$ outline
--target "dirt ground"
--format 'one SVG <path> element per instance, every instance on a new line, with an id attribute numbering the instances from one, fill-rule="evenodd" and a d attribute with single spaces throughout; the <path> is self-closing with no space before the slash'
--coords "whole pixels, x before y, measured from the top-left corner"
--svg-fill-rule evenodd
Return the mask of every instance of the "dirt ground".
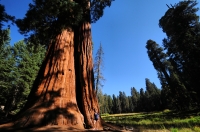
<path id="1" fill-rule="evenodd" d="M 134 129 L 134 128 L 129 130 L 125 128 L 125 129 L 121 127 L 116 126 L 115 125 L 113 129 L 113 126 L 109 126 L 109 124 L 106 126 L 104 126 L 104 130 L 100 130 L 86 129 L 82 130 L 74 128 L 72 128 L 68 127 L 68 128 L 65 126 L 48 126 L 37 128 L 20 128 L 16 129 L 12 128 L 9 127 L 10 124 L 3 124 L 5 125 L 0 125 L 0 132 L 171 132 L 168 130 L 157 130 L 143 129 L 145 130 Z"/>
<path id="2" fill-rule="evenodd" d="M 85 129 L 83 130 L 71 127 L 61 126 L 49 126 L 33 128 L 12 128 L 12 123 L 6 123 L 8 124 L 4 124 L 0 125 L 0 132 L 70 132 L 68 131 L 83 132 L 90 131 L 92 132 L 97 131 L 102 132 L 107 131 L 105 132 L 110 131 L 114 131 L 118 132 L 131 131 L 129 130 L 127 130 L 122 127 L 111 125 L 113 124 L 107 124 L 109 123 L 104 124 L 103 127 L 104 130 L 99 130 L 89 129 Z M 139 132 L 139 130 L 135 129 L 136 130 L 131 130 L 133 132 Z"/>

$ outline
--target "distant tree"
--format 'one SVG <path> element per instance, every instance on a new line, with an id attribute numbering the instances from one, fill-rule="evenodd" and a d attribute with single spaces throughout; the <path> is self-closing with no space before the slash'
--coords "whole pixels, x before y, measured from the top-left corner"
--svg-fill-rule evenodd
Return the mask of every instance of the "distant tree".
<path id="1" fill-rule="evenodd" d="M 160 91 L 153 82 L 152 84 L 148 78 L 145 79 L 146 85 L 146 90 L 148 93 L 148 97 L 149 95 L 147 102 L 148 100 L 148 106 L 150 111 L 162 110 L 160 109 L 161 105 L 161 101 L 160 97 L 161 95 Z"/>
<path id="2" fill-rule="evenodd" d="M 113 101 L 112 105 L 113 104 L 112 110 L 114 114 L 119 113 L 121 113 L 121 103 L 118 96 L 115 96 L 114 94 L 112 95 Z"/>
<path id="3" fill-rule="evenodd" d="M 122 113 L 121 101 L 120 100 L 119 96 L 117 96 L 116 99 L 116 106 L 117 110 L 116 113 Z"/>
<path id="4" fill-rule="evenodd" d="M 129 102 L 127 97 L 125 93 L 126 92 L 123 92 L 119 91 L 119 99 L 121 107 L 121 111 L 122 113 L 126 113 L 128 111 L 129 107 Z"/>
<path id="5" fill-rule="evenodd" d="M 142 87 L 140 90 L 140 97 L 138 107 L 138 111 L 142 112 L 145 111 L 145 100 L 146 102 L 145 97 L 145 93 Z"/>
<path id="6" fill-rule="evenodd" d="M 138 107 L 138 103 L 139 103 L 140 96 L 136 89 L 134 88 L 136 87 L 132 87 L 131 90 L 131 97 L 133 106 L 133 110 L 136 111 L 137 111 Z"/>
<path id="7" fill-rule="evenodd" d="M 101 115 L 103 112 L 104 114 L 104 103 L 105 101 L 104 96 L 102 90 L 103 89 L 99 89 L 97 94 L 98 102 L 100 110 Z"/>
<path id="8" fill-rule="evenodd" d="M 94 62 L 94 72 L 95 88 L 97 94 L 99 92 L 97 91 L 103 87 L 102 82 L 105 81 L 104 76 L 103 78 L 102 70 L 104 65 L 103 64 L 103 60 L 104 54 L 102 44 L 100 43 L 99 49 L 97 51 Z"/>
<path id="9" fill-rule="evenodd" d="M 132 96 L 128 96 L 129 105 L 129 109 L 128 112 L 134 112 L 134 104 L 133 106 Z"/>
<path id="10" fill-rule="evenodd" d="M 112 98 L 109 94 L 107 97 L 108 107 L 108 113 L 110 114 L 114 113 L 112 111 L 113 104 L 112 103 Z"/>

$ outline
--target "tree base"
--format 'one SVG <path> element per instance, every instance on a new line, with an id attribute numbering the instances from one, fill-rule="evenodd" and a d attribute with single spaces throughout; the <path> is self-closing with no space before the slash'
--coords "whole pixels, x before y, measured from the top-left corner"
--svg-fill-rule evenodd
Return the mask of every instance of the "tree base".
<path id="1" fill-rule="evenodd" d="M 55 126 L 53 125 L 62 126 L 73 127 L 75 128 L 84 129 L 84 120 L 83 116 L 78 109 L 78 107 L 74 104 L 72 103 L 67 106 L 63 108 L 57 107 L 53 108 L 52 106 L 50 107 L 41 107 L 37 106 L 29 109 L 24 112 L 16 118 L 16 121 L 14 121 L 14 127 L 31 127 L 50 126 Z"/>

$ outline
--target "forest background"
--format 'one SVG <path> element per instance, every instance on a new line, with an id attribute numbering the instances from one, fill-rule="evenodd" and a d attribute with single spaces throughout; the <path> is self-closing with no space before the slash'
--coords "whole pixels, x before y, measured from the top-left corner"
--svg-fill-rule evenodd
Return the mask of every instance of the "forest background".
<path id="1" fill-rule="evenodd" d="M 166 66 L 166 63 L 162 63 L 164 67 L 168 67 L 167 72 L 171 78 L 175 73 L 179 80 L 173 78 L 174 82 L 173 83 L 166 79 L 168 75 L 163 75 L 164 71 L 160 67 L 156 67 L 156 63 L 153 59 L 149 62 L 147 51 L 152 51 L 150 49 L 152 45 L 159 49 L 162 43 L 162 39 L 166 37 L 161 28 L 158 25 L 159 20 L 165 13 L 168 9 L 166 3 L 155 2 L 160 9 L 151 7 L 152 3 L 144 3 L 146 4 L 138 3 L 135 4 L 131 3 L 118 3 L 121 7 L 125 7 L 121 11 L 125 11 L 124 13 L 116 13 L 119 15 L 112 15 L 118 6 L 115 6 L 116 0 L 111 7 L 106 9 L 104 17 L 98 22 L 92 25 L 93 31 L 94 54 L 98 48 L 98 46 L 101 42 L 104 49 L 105 55 L 105 66 L 104 77 L 106 80 L 102 95 L 99 96 L 99 100 L 101 107 L 101 113 L 120 113 L 138 111 L 146 111 L 159 110 L 167 108 L 174 109 L 182 109 L 198 107 L 199 99 L 198 97 L 199 91 L 196 84 L 199 80 L 195 81 L 199 71 L 198 68 L 199 63 L 197 58 L 198 54 L 194 55 L 191 55 L 191 59 L 187 62 L 194 64 L 194 59 L 196 64 L 194 66 L 197 72 L 189 71 L 182 73 L 183 69 L 179 70 L 181 61 L 176 58 L 163 57 L 166 58 L 160 58 L 160 61 L 164 59 L 171 63 L 175 61 L 180 61 L 173 65 L 177 67 L 176 71 L 169 68 L 170 66 Z M 9 33 L 11 31 L 11 41 L 6 42 L 12 46 L 12 49 L 1 53 L 16 53 L 11 57 L 14 57 L 10 63 L 18 65 L 21 64 L 27 64 L 23 68 L 19 70 L 20 67 L 14 67 L 15 74 L 9 74 L 8 84 L 3 84 L 2 86 L 8 85 L 11 87 L 1 94 L 2 101 L 1 104 L 11 104 L 11 106 L 7 106 L 7 111 L 12 111 L 16 112 L 23 106 L 25 99 L 29 92 L 32 83 L 37 73 L 34 71 L 38 70 L 41 63 L 42 57 L 44 57 L 44 47 L 37 47 L 38 49 L 34 47 L 28 46 L 22 41 L 17 42 L 13 39 L 19 35 L 13 34 L 16 27 L 11 26 L 11 30 L 5 30 Z M 22 97 L 18 99 L 14 98 L 18 95 L 12 94 L 18 92 L 9 84 L 11 79 L 15 80 L 13 84 L 27 89 L 23 91 Z M 199 39 L 198 30 L 199 19 L 195 26 L 194 31 L 197 35 L 191 34 L 190 42 L 195 41 Z M 149 21 L 156 14 L 153 14 L 159 10 L 160 15 L 155 21 Z M 135 5 L 144 5 L 144 6 L 146 13 L 136 10 L 142 9 Z M 199 49 L 199 43 L 197 43 L 196 49 L 191 49 L 190 54 L 194 50 L 196 51 L 192 53 L 198 53 Z M 7 14 L 14 15 L 8 11 L 7 12 L 8 7 L 6 3 L 2 0 L 2 4 L 5 5 Z M 163 89 L 167 90 L 168 94 L 165 93 L 161 96 Z M 145 20 L 137 19 L 137 25 L 134 18 L 141 18 L 145 18 Z M 178 93 L 184 93 L 174 98 L 172 97 Z M 161 101 L 161 97 L 164 98 L 168 95 L 167 100 Z M 120 17 L 115 19 L 108 15 L 110 15 Z M 137 12 L 138 16 L 130 15 L 135 12 Z M 14 3 L 9 2 L 9 9 Z M 149 25 L 152 22 L 156 28 Z M 145 48 L 146 42 L 150 47 Z M 162 27 L 169 26 L 162 23 Z M 186 104 L 185 102 L 189 97 L 192 100 L 188 100 Z M 144 35 L 144 30 L 145 30 L 148 36 Z M 151 10 L 151 15 L 146 14 Z M 102 100 L 103 100 L 109 104 L 102 103 Z M 178 59 L 181 59 L 185 62 L 184 57 Z M 168 1 L 169 5 L 174 3 Z M 7 67 L 1 65 L 2 69 Z M 5 78 L 4 72 L 1 76 Z M 127 6 L 134 6 L 126 9 Z M 170 37 L 171 32 L 166 36 Z M 145 9 L 148 5 L 150 9 Z M 19 8 L 21 9 L 28 10 L 25 8 Z M 123 26 L 118 25 L 127 25 L 127 27 Z M 148 59 L 147 63 L 143 62 Z M 122 20 L 126 23 L 122 24 Z M 104 26 L 100 26 L 103 22 Z M 137 26 L 141 30 L 137 30 Z M 131 28 L 128 30 L 124 30 L 127 28 Z M 125 38 L 125 40 L 119 39 L 121 38 Z M 155 41 L 147 41 L 150 39 Z M 135 55 L 137 59 L 133 59 Z M 190 75 L 189 81 L 188 79 L 188 75 Z M 186 80 L 187 84 L 183 84 Z M 130 22 L 129 25 L 125 22 Z M 168 39 L 173 43 L 173 40 Z M 165 49 L 170 47 L 165 46 Z M 29 64 L 25 61 L 30 61 Z M 9 72 L 10 69 L 5 69 Z M 161 73 L 160 76 L 156 73 Z M 189 27 L 195 25 L 188 25 Z M 141 26 L 145 28 L 142 30 Z M 165 41 L 165 43 L 171 43 L 166 41 Z M 139 69 L 136 68 L 138 64 Z M 183 74 L 185 77 L 181 78 Z M 129 15 L 125 12 L 129 12 Z M 145 22 L 143 24 L 139 22 Z M 148 29 L 150 26 L 152 29 Z M 160 31 L 158 33 L 156 29 Z M 127 31 L 135 31 L 133 32 L 129 32 Z M 109 39 L 111 41 L 105 41 Z M 181 57 L 178 54 L 177 57 Z M 182 68 L 188 68 L 188 66 Z M 113 82 L 110 85 L 109 82 Z M 130 11 L 124 10 L 129 9 Z M 156 44 L 157 41 L 159 45 Z M 106 92 L 107 90 L 111 92 Z M 153 61 L 154 67 L 152 64 Z"/>

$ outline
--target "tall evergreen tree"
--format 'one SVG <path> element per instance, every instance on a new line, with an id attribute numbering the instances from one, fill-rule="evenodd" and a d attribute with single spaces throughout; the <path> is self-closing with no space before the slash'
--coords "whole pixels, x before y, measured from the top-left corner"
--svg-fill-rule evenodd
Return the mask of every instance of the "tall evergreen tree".
<path id="1" fill-rule="evenodd" d="M 127 97 L 125 93 L 126 92 L 123 92 L 119 91 L 119 99 L 121 107 L 121 111 L 122 113 L 126 113 L 128 110 L 129 106 L 129 102 Z"/>
<path id="2" fill-rule="evenodd" d="M 133 106 L 132 96 L 128 96 L 129 105 L 129 109 L 128 112 L 134 112 L 134 104 Z"/>
<path id="3" fill-rule="evenodd" d="M 105 102 L 103 93 L 101 89 L 99 89 L 97 94 L 98 102 L 101 115 L 103 112 L 104 114 L 104 109 L 103 111 L 104 107 L 104 102 Z"/>
<path id="4" fill-rule="evenodd" d="M 110 114 L 114 113 L 112 111 L 113 104 L 112 103 L 112 98 L 109 94 L 107 97 L 108 107 L 108 113 Z"/>
<path id="5" fill-rule="evenodd" d="M 161 102 L 160 98 L 161 94 L 159 89 L 157 88 L 155 84 L 150 82 L 150 80 L 146 78 L 145 80 L 146 82 L 146 91 L 148 92 L 149 96 L 148 100 L 148 104 L 150 111 L 151 111 L 162 110 L 158 108 L 162 107 L 161 106 Z"/>
<path id="6" fill-rule="evenodd" d="M 113 100 L 112 104 L 113 104 L 112 110 L 114 114 L 117 113 L 121 113 L 121 103 L 118 96 L 116 96 L 113 94 L 112 96 Z"/>
<path id="7" fill-rule="evenodd" d="M 141 88 L 140 91 L 140 97 L 138 107 L 139 111 L 141 112 L 145 111 L 145 100 L 146 102 L 145 97 L 145 93 L 143 88 Z"/>
<path id="8" fill-rule="evenodd" d="M 100 1 L 96 0 L 88 1 L 90 0 L 59 0 L 55 1 L 49 0 L 33 0 L 33 4 L 29 4 L 29 8 L 24 19 L 17 20 L 17 24 L 22 34 L 30 34 L 28 40 L 35 43 L 45 44 L 48 48 L 46 56 L 40 69 L 37 77 L 34 83 L 25 106 L 18 115 L 16 122 L 16 125 L 21 126 L 36 126 L 46 124 L 72 126 L 78 128 L 83 129 L 85 123 L 87 128 L 92 128 L 94 125 L 92 119 L 95 110 L 99 110 L 96 94 L 94 90 L 94 82 L 93 65 L 92 52 L 91 29 L 91 22 L 96 22 L 103 14 L 103 9 L 106 7 L 111 5 L 112 0 L 104 0 Z M 27 119 L 27 113 L 32 113 L 28 122 L 24 123 Z M 101 118 L 98 123 L 99 129 L 102 129 Z"/>
<path id="9" fill-rule="evenodd" d="M 166 50 L 170 58 L 170 60 L 177 74 L 174 74 L 173 77 L 175 79 L 180 78 L 176 85 L 184 86 L 188 90 L 190 94 L 190 98 L 192 98 L 195 103 L 193 106 L 197 106 L 198 105 L 200 100 L 199 95 L 200 97 L 200 91 L 198 87 L 199 81 L 197 80 L 196 79 L 200 73 L 200 62 L 198 57 L 200 54 L 200 29 L 199 16 L 195 13 L 199 10 L 196 6 L 198 1 L 194 0 L 195 1 L 188 0 L 190 1 L 182 1 L 169 8 L 165 14 L 159 21 L 159 25 L 167 35 L 167 38 L 163 39 L 163 45 Z"/>
<path id="10" fill-rule="evenodd" d="M 134 86 L 133 88 L 132 86 L 131 91 L 131 98 L 133 106 L 134 109 L 132 110 L 137 111 L 139 100 L 140 96 L 139 98 L 139 94 Z"/>
<path id="11" fill-rule="evenodd" d="M 38 45 L 36 46 L 29 43 L 27 44 L 24 43 L 24 41 L 19 41 L 12 46 L 11 51 L 12 54 L 11 55 L 15 63 L 13 65 L 13 71 L 9 71 L 11 72 L 13 76 L 13 80 L 11 80 L 12 84 L 12 89 L 10 89 L 9 94 L 10 95 L 8 99 L 7 97 L 7 102 L 8 106 L 6 106 L 7 112 L 11 112 L 10 111 L 14 106 L 16 111 L 16 112 L 20 110 L 22 108 L 26 101 L 27 97 L 30 92 L 31 87 L 35 79 L 45 55 L 45 50 L 44 46 Z"/>
<path id="12" fill-rule="evenodd" d="M 5 105 L 6 103 L 7 98 L 11 95 L 9 95 L 9 91 L 10 91 L 12 87 L 12 83 L 10 83 L 12 79 L 13 80 L 14 79 L 12 75 L 13 67 L 14 63 L 15 63 L 12 57 L 11 56 L 11 46 L 9 44 L 10 41 L 9 36 L 9 29 L 7 29 L 7 33 L 4 35 L 7 35 L 7 39 L 4 38 L 3 43 L 3 45 L 1 42 L 0 49 L 0 63 L 1 61 L 0 66 L 0 92 L 1 90 L 0 97 L 0 103 L 1 105 Z"/>
<path id="13" fill-rule="evenodd" d="M 0 92 L 1 90 L 0 97 L 0 105 L 5 105 L 6 99 L 8 96 L 9 98 L 9 90 L 11 89 L 12 85 L 10 82 L 13 78 L 12 79 L 11 72 L 13 67 L 12 67 L 14 62 L 11 57 L 10 54 L 11 54 L 10 49 L 10 34 L 9 23 L 7 22 L 13 22 L 15 17 L 11 16 L 5 12 L 5 8 L 4 6 L 0 4 Z M 6 26 L 7 25 L 9 26 Z"/>
<path id="14" fill-rule="evenodd" d="M 149 40 L 148 39 L 146 47 L 148 51 L 147 52 L 149 57 L 158 73 L 158 78 L 159 76 L 162 85 L 162 89 L 166 89 L 164 91 L 170 93 L 164 93 L 168 95 L 169 95 L 168 99 L 172 99 L 170 101 L 173 105 L 174 107 L 172 108 L 176 108 L 178 109 L 187 108 L 190 104 L 191 103 L 190 98 L 188 95 L 188 92 L 186 88 L 185 87 L 184 82 L 183 84 L 180 80 L 180 76 L 177 73 L 175 69 L 172 65 L 170 59 L 167 58 L 169 57 L 165 52 L 164 54 L 163 48 L 158 45 L 155 41 Z M 181 103 L 184 102 L 186 103 Z"/>

